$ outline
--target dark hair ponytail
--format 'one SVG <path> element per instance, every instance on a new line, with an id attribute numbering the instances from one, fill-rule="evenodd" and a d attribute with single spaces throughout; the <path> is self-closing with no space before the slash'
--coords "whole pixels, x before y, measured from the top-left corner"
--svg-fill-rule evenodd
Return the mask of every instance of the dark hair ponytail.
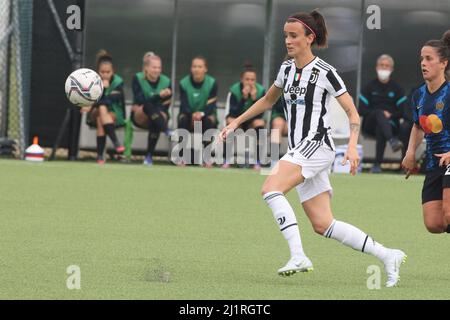
<path id="1" fill-rule="evenodd" d="M 441 39 L 441 40 L 443 43 L 447 48 L 447 59 L 446 76 L 447 81 L 450 81 L 450 30 L 447 30 L 443 35 Z"/>
<path id="2" fill-rule="evenodd" d="M 444 45 L 446 45 L 449 49 L 450 47 L 450 29 L 446 31 L 443 35 L 441 39 L 442 42 L 443 40 Z"/>
<path id="3" fill-rule="evenodd" d="M 429 46 L 434 48 L 438 55 L 441 60 L 447 60 L 447 65 L 445 71 L 447 75 L 448 76 L 450 72 L 450 30 L 448 30 L 441 36 L 443 37 L 439 40 L 430 40 L 425 43 L 424 46 Z"/>
<path id="4" fill-rule="evenodd" d="M 305 31 L 305 35 L 315 34 L 314 40 L 312 44 L 317 46 L 319 48 L 327 48 L 327 40 L 328 34 L 326 24 L 323 16 L 315 9 L 309 13 L 303 12 L 298 12 L 290 15 L 287 21 L 290 22 L 295 22 L 299 20 L 304 26 Z"/>
<path id="5" fill-rule="evenodd" d="M 327 29 L 324 18 L 317 10 L 314 10 L 310 13 L 316 23 L 316 35 L 317 37 L 315 43 L 319 48 L 326 48 L 327 46 L 327 40 L 328 34 Z"/>
<path id="6" fill-rule="evenodd" d="M 108 63 L 112 64 L 113 63 L 112 56 L 105 50 L 103 49 L 99 51 L 96 56 L 97 58 L 96 62 L 97 70 L 98 70 L 101 64 L 104 63 Z"/>

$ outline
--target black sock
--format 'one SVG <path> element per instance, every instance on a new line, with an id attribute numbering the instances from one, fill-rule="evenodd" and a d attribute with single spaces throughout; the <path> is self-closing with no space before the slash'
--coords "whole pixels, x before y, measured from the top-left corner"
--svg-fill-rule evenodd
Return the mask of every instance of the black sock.
<path id="1" fill-rule="evenodd" d="M 97 136 L 97 157 L 101 159 L 103 158 L 106 142 L 106 136 Z"/>
<path id="2" fill-rule="evenodd" d="M 159 138 L 160 132 L 150 131 L 148 135 L 148 143 L 147 154 L 153 155 L 158 139 Z"/>
<path id="3" fill-rule="evenodd" d="M 211 129 L 216 128 L 216 123 L 207 116 L 205 114 L 202 119 L 202 131 L 204 134 L 207 130 Z"/>
<path id="4" fill-rule="evenodd" d="M 450 233 L 450 225 L 447 225 L 446 232 L 446 233 Z"/>
<path id="5" fill-rule="evenodd" d="M 226 149 L 227 143 L 225 140 L 223 143 L 223 162 L 224 164 L 229 163 L 228 159 L 227 158 Z"/>
<path id="6" fill-rule="evenodd" d="M 262 133 L 261 130 L 265 128 L 263 127 L 257 127 L 255 128 L 257 135 L 257 149 L 256 147 L 257 153 L 257 163 L 260 164 L 260 141 L 262 137 Z"/>
<path id="7" fill-rule="evenodd" d="M 191 119 L 192 115 L 183 113 L 181 113 L 178 118 L 178 128 L 188 130 L 189 132 L 191 121 Z"/>
<path id="8" fill-rule="evenodd" d="M 165 132 L 167 129 L 167 124 L 164 118 L 161 114 L 162 113 L 156 112 L 158 113 L 154 113 L 151 118 L 151 121 L 153 121 L 153 124 L 156 129 L 161 132 Z"/>
<path id="9" fill-rule="evenodd" d="M 178 117 L 178 128 L 181 129 L 190 130 L 192 116 L 191 114 L 181 113 L 180 113 Z M 185 150 L 181 149 L 178 155 L 181 158 L 179 159 L 183 159 L 184 155 L 184 151 Z M 179 143 L 180 142 L 181 143 L 182 138 L 180 137 Z"/>
<path id="10" fill-rule="evenodd" d="M 119 146 L 120 146 L 120 144 L 118 140 L 116 135 L 115 130 L 114 124 L 110 123 L 111 124 L 107 124 L 103 125 L 105 132 L 111 140 L 116 148 Z"/>

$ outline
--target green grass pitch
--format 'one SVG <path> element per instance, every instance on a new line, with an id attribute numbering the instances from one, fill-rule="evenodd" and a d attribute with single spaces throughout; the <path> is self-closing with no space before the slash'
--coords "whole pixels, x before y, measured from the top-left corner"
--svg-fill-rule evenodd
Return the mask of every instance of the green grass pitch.
<path id="1" fill-rule="evenodd" d="M 450 299 L 449 235 L 430 235 L 423 226 L 420 198 L 423 177 L 412 177 L 406 181 L 402 175 L 331 175 L 334 190 L 333 209 L 336 218 L 354 224 L 387 246 L 402 248 L 408 255 L 408 261 L 402 266 L 400 287 L 384 288 L 385 275 L 381 264 L 374 258 L 351 249 L 314 233 L 301 208 L 295 190 L 287 196 L 297 213 L 305 251 L 314 263 L 315 272 L 280 278 L 275 271 L 285 264 L 289 256 L 288 248 L 260 194 L 260 189 L 265 177 L 251 170 L 187 168 L 159 165 L 148 168 L 141 165 L 106 164 L 57 162 L 37 164 L 2 159 L 0 163 L 0 240 L 0 299 Z M 79 265 L 81 272 L 81 290 L 68 290 L 66 268 L 71 265 Z M 368 290 L 366 283 L 370 275 L 366 271 L 370 265 L 378 265 L 382 272 L 382 289 Z"/>

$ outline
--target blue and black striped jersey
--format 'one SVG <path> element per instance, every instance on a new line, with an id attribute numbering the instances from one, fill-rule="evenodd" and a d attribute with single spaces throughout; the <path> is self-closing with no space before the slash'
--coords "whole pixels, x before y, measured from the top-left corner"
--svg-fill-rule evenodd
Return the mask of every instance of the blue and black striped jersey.
<path id="1" fill-rule="evenodd" d="M 435 154 L 450 152 L 450 82 L 445 82 L 438 90 L 433 93 L 429 93 L 426 83 L 422 85 L 413 92 L 411 99 L 411 105 L 414 121 L 416 125 L 420 126 L 425 133 L 426 143 L 426 170 L 431 171 L 439 168 L 439 158 Z"/>

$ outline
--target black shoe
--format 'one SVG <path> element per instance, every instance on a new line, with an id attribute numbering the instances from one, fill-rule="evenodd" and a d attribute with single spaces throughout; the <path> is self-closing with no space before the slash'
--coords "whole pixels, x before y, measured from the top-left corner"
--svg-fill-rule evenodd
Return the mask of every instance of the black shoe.
<path id="1" fill-rule="evenodd" d="M 403 143 L 399 140 L 395 138 L 393 138 L 389 140 L 389 142 L 394 153 L 402 149 L 403 147 Z"/>

